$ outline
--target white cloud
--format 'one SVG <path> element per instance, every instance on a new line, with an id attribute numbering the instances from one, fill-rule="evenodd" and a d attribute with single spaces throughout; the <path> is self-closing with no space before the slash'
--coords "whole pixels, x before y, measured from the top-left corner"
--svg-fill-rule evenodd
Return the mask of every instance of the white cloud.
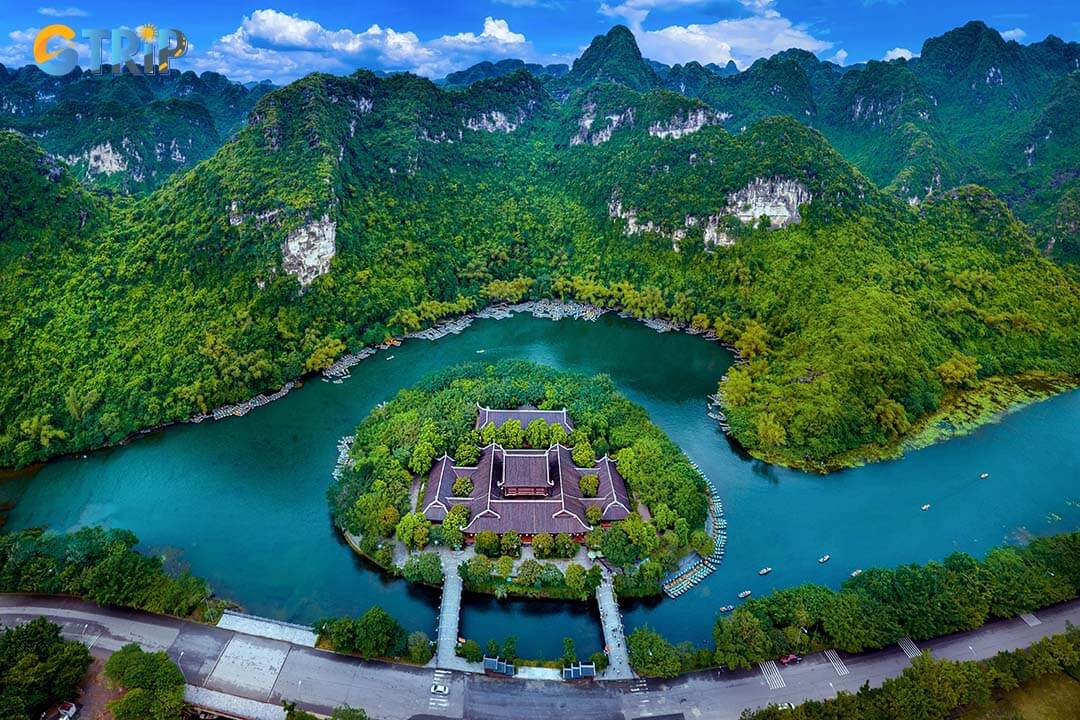
<path id="1" fill-rule="evenodd" d="M 842 66 L 846 64 L 846 59 L 848 58 L 849 54 L 845 49 L 841 48 L 828 60 Z"/>
<path id="2" fill-rule="evenodd" d="M 0 46 L 0 64 L 11 67 L 19 67 L 33 62 L 32 44 L 40 29 L 32 27 L 21 30 L 10 31 L 7 36 L 11 42 Z"/>
<path id="3" fill-rule="evenodd" d="M 330 30 L 316 21 L 268 9 L 255 11 L 244 17 L 237 30 L 218 39 L 204 52 L 190 54 L 185 67 L 199 71 L 213 70 L 240 81 L 271 79 L 277 82 L 286 82 L 313 71 L 348 72 L 357 67 L 380 67 L 384 69 L 406 70 L 431 77 L 438 77 L 487 57 L 510 55 L 526 58 L 534 56 L 525 35 L 513 31 L 505 20 L 487 16 L 480 33 L 468 32 L 446 35 L 426 41 L 410 31 L 399 31 L 374 24 L 360 32 L 345 28 Z"/>
<path id="4" fill-rule="evenodd" d="M 898 59 L 910 59 L 915 56 L 911 50 L 901 47 L 896 47 L 886 52 L 883 58 L 884 61 L 890 61 Z"/>
<path id="5" fill-rule="evenodd" d="M 775 0 L 737 0 L 747 13 L 744 17 L 728 18 L 711 23 L 672 25 L 655 30 L 645 29 L 643 24 L 653 10 L 668 10 L 672 8 L 708 4 L 711 0 L 625 0 L 617 5 L 601 4 L 599 10 L 605 16 L 623 18 L 634 31 L 644 56 L 669 64 L 682 63 L 694 60 L 704 63 L 715 62 L 722 65 L 733 59 L 740 68 L 745 68 L 755 60 L 791 48 L 798 48 L 817 53 L 831 48 L 833 43 L 816 38 L 804 26 L 798 25 L 782 15 L 775 7 Z"/>
<path id="6" fill-rule="evenodd" d="M 89 15 L 86 11 L 76 7 L 57 8 L 51 7 L 43 7 L 38 9 L 38 13 L 44 16 L 53 17 L 83 17 Z"/>
<path id="7" fill-rule="evenodd" d="M 1022 29 L 1017 27 L 1009 30 L 1003 31 L 999 34 L 1006 40 L 1011 40 L 1020 41 L 1026 37 L 1026 32 Z"/>

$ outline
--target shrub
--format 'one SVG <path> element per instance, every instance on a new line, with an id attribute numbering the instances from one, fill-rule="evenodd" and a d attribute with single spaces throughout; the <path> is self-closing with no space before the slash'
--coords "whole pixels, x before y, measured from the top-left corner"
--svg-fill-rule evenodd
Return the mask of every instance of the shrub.
<path id="1" fill-rule="evenodd" d="M 430 639 L 423 631 L 414 631 L 408 637 L 407 644 L 408 656 L 411 662 L 422 665 L 425 664 L 433 657 L 434 653 Z"/>
<path id="2" fill-rule="evenodd" d="M 518 532 L 512 530 L 503 534 L 500 539 L 500 548 L 503 556 L 519 557 L 521 552 L 522 545 L 522 541 Z"/>
<path id="3" fill-rule="evenodd" d="M 463 643 L 459 644 L 456 650 L 456 654 L 469 662 L 481 662 L 484 654 L 479 644 L 474 640 L 469 639 Z"/>
<path id="4" fill-rule="evenodd" d="M 184 704 L 183 696 L 185 681 L 180 669 L 168 657 L 164 651 L 146 653 L 135 643 L 123 647 L 109 658 L 104 667 L 105 676 L 113 687 L 126 689 L 124 695 L 107 704 L 115 720 L 174 720 L 179 716 Z"/>
<path id="5" fill-rule="evenodd" d="M 484 530 L 477 534 L 474 541 L 474 548 L 477 553 L 484 555 L 490 558 L 494 558 L 500 556 L 501 548 L 499 538 L 495 533 L 489 530 Z"/>

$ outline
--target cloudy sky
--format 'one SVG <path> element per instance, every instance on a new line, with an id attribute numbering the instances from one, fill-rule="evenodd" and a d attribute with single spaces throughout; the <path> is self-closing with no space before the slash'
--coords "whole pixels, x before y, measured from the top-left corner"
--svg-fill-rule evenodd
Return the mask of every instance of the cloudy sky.
<path id="1" fill-rule="evenodd" d="M 1067 40 L 1080 40 L 1080 4 L 1072 0 L 763 0 L 399 0 L 182 0 L 150 4 L 128 0 L 90 1 L 72 0 L 73 4 L 36 5 L 32 0 L 17 0 L 0 19 L 0 63 L 16 67 L 32 61 L 31 45 L 38 28 L 59 21 L 78 30 L 147 24 L 182 29 L 194 48 L 177 66 L 182 69 L 214 70 L 241 81 L 268 79 L 283 83 L 315 70 L 345 74 L 359 67 L 411 71 L 436 78 L 484 59 L 514 57 L 543 63 L 572 61 L 596 34 L 618 22 L 634 30 L 645 56 L 671 64 L 691 60 L 724 63 L 732 59 L 742 68 L 756 59 L 790 47 L 808 49 L 822 58 L 845 63 L 918 54 L 923 40 L 972 19 L 981 19 L 1010 38 L 1027 43 L 1055 34 Z"/>

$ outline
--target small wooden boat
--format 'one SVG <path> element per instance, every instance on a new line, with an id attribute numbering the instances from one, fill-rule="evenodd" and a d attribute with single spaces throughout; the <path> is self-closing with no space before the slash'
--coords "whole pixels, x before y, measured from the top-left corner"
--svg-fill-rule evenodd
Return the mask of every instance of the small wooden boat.
<path id="1" fill-rule="evenodd" d="M 764 567 L 759 570 L 758 573 L 759 576 L 763 576 L 768 574 L 772 572 L 772 568 L 770 567 Z"/>
<path id="2" fill-rule="evenodd" d="M 819 564 L 823 564 L 828 562 L 831 558 L 830 554 L 825 554 L 818 559 Z"/>
<path id="3" fill-rule="evenodd" d="M 738 594 L 738 598 L 740 599 L 744 599 L 750 596 L 751 594 L 751 590 L 744 590 Z"/>
<path id="4" fill-rule="evenodd" d="M 719 612 L 724 613 L 730 612 L 734 609 L 734 605 L 725 605 L 725 606 L 720 607 Z"/>

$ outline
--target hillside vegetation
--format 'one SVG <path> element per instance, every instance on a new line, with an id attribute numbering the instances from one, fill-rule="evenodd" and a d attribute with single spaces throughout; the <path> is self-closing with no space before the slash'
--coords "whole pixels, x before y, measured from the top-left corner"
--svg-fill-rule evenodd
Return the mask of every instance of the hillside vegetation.
<path id="1" fill-rule="evenodd" d="M 0 396 L 0 465 L 11 466 L 117 441 L 134 430 L 177 420 L 275 387 L 305 372 L 325 368 L 340 354 L 496 300 L 564 296 L 712 329 L 746 359 L 722 385 L 734 437 L 757 454 L 779 462 L 824 469 L 893 447 L 934 413 L 992 377 L 1035 373 L 1063 388 L 1080 372 L 1080 289 L 1074 272 L 1042 258 L 1029 231 L 990 191 L 972 185 L 934 193 L 912 208 L 845 160 L 819 131 L 789 117 L 762 118 L 739 131 L 702 101 L 648 85 L 650 76 L 603 55 L 634 56 L 625 33 L 613 31 L 557 81 L 560 101 L 542 81 L 521 70 L 450 92 L 414 75 L 312 75 L 259 99 L 245 126 L 211 158 L 140 199 L 106 202 L 88 194 L 31 140 L 14 133 L 0 133 L 0 359 L 8 370 Z M 769 193 L 795 215 L 770 221 L 753 215 Z"/>

